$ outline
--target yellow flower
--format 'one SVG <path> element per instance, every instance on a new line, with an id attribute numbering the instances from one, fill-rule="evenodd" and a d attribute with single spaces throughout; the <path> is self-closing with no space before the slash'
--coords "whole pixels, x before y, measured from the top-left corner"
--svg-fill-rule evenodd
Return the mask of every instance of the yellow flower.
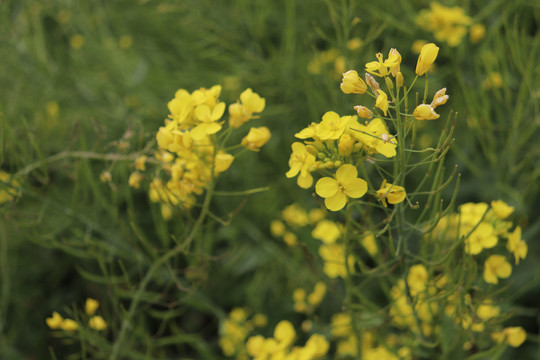
<path id="1" fill-rule="evenodd" d="M 214 162 L 214 173 L 217 174 L 221 173 L 227 170 L 231 165 L 234 160 L 234 156 L 223 151 L 221 151 L 216 154 Z"/>
<path id="2" fill-rule="evenodd" d="M 493 210 L 494 215 L 499 219 L 505 219 L 513 213 L 514 209 L 514 207 L 510 206 L 503 201 L 501 200 L 491 201 L 491 206 Z"/>
<path id="3" fill-rule="evenodd" d="M 78 325 L 74 320 L 70 319 L 64 319 L 60 325 L 60 327 L 61 329 L 67 331 L 74 331 L 78 329 Z"/>
<path id="4" fill-rule="evenodd" d="M 359 117 L 370 119 L 372 118 L 373 114 L 373 112 L 366 107 L 365 106 L 357 105 L 358 106 L 354 106 L 354 110 L 356 110 Z"/>
<path id="5" fill-rule="evenodd" d="M 270 224 L 270 231 L 273 236 L 278 237 L 282 236 L 285 234 L 286 228 L 283 222 L 278 220 L 273 220 Z"/>
<path id="6" fill-rule="evenodd" d="M 329 349 L 329 343 L 323 335 L 317 334 L 312 334 L 306 343 L 305 347 L 303 349 L 303 357 L 298 357 L 298 359 L 318 359 L 325 356 Z"/>
<path id="7" fill-rule="evenodd" d="M 327 290 L 325 283 L 319 281 L 315 284 L 313 292 L 308 295 L 307 299 L 309 304 L 313 307 L 314 307 L 320 304 L 326 293 L 326 288 Z"/>
<path id="8" fill-rule="evenodd" d="M 107 328 L 107 324 L 104 319 L 100 316 L 92 316 L 89 320 L 89 327 L 96 330 L 100 331 L 105 329 Z"/>
<path id="9" fill-rule="evenodd" d="M 436 45 L 432 43 L 428 43 L 422 47 L 418 59 L 415 73 L 419 76 L 424 75 L 429 69 L 434 62 L 438 54 L 439 49 Z"/>
<path id="10" fill-rule="evenodd" d="M 320 240 L 327 244 L 331 244 L 337 242 L 335 241 L 340 238 L 341 232 L 339 226 L 335 222 L 328 220 L 321 220 L 316 226 L 312 232 L 312 236 L 316 239 Z"/>
<path id="11" fill-rule="evenodd" d="M 18 181 L 12 178 L 13 177 L 4 171 L 0 171 L 0 204 L 10 201 L 15 197 L 19 196 L 20 192 L 19 187 L 20 185 Z"/>
<path id="12" fill-rule="evenodd" d="M 359 124 L 358 122 L 353 122 L 351 125 L 352 133 L 363 146 L 369 154 L 375 153 L 379 153 L 388 158 L 396 155 L 396 148 L 397 142 L 395 138 L 390 138 L 387 128 L 383 120 L 379 118 L 372 119 L 367 126 Z"/>
<path id="13" fill-rule="evenodd" d="M 260 335 L 255 335 L 257 336 L 250 337 L 247 342 L 246 347 L 249 355 L 255 357 L 256 357 L 261 353 L 262 353 L 264 349 L 264 345 L 265 341 L 264 337 Z"/>
<path id="14" fill-rule="evenodd" d="M 52 317 L 48 318 L 46 318 L 46 323 L 50 329 L 60 329 L 64 320 L 62 316 L 57 312 L 53 312 Z"/>
<path id="15" fill-rule="evenodd" d="M 484 38 L 486 31 L 486 27 L 482 24 L 476 24 L 472 26 L 471 26 L 469 32 L 470 30 L 470 39 L 472 43 L 477 43 Z"/>
<path id="16" fill-rule="evenodd" d="M 295 246 L 296 245 L 298 241 L 297 237 L 294 233 L 290 232 L 286 232 L 283 236 L 283 239 L 286 244 L 291 247 Z"/>
<path id="17" fill-rule="evenodd" d="M 87 315 L 94 315 L 96 311 L 100 304 L 97 300 L 91 298 L 87 298 L 85 304 L 85 311 Z"/>
<path id="18" fill-rule="evenodd" d="M 418 120 L 432 120 L 437 119 L 441 116 L 435 112 L 434 109 L 431 105 L 427 104 L 421 104 L 417 106 L 413 112 L 413 116 Z"/>
<path id="19" fill-rule="evenodd" d="M 372 233 L 367 233 L 362 237 L 361 242 L 362 245 L 373 258 L 378 252 L 378 249 L 375 237 Z"/>
<path id="20" fill-rule="evenodd" d="M 313 182 L 313 178 L 310 173 L 310 171 L 316 160 L 314 155 L 308 152 L 305 145 L 299 142 L 292 143 L 292 153 L 290 157 L 289 162 L 290 170 L 286 174 L 287 178 L 291 178 L 299 174 L 297 181 L 298 186 L 302 188 L 306 189 L 311 187 Z"/>
<path id="21" fill-rule="evenodd" d="M 289 346 L 293 341 L 296 336 L 295 330 L 293 326 L 290 322 L 286 320 L 281 320 L 276 326 L 274 330 L 274 337 L 278 342 L 280 346 L 285 347 Z"/>
<path id="22" fill-rule="evenodd" d="M 498 238 L 492 225 L 484 222 L 481 222 L 475 229 L 465 240 L 465 248 L 466 252 L 473 255 L 477 255 L 484 249 L 492 248 L 498 244 Z M 467 224 L 464 224 L 463 229 L 459 229 L 462 231 L 468 233 Z M 475 223 L 473 226 L 477 225 Z"/>
<path id="23" fill-rule="evenodd" d="M 140 187 L 140 183 L 141 181 L 144 177 L 144 175 L 137 171 L 132 173 L 131 173 L 129 178 L 128 181 L 129 186 L 134 188 L 137 189 Z"/>
<path id="24" fill-rule="evenodd" d="M 512 269 L 511 265 L 507 262 L 505 257 L 500 255 L 491 255 L 486 261 L 484 265 L 484 272 L 483 276 L 485 281 L 492 284 L 498 284 L 498 278 L 507 278 L 511 275 Z"/>
<path id="25" fill-rule="evenodd" d="M 347 276 L 347 270 L 345 262 L 345 249 L 343 244 L 333 244 L 329 245 L 321 245 L 319 248 L 319 255 L 323 258 L 324 262 L 323 270 L 326 275 L 331 278 L 341 277 L 344 278 Z M 351 273 L 354 269 L 354 259 L 351 254 L 347 260 L 347 264 Z"/>
<path id="26" fill-rule="evenodd" d="M 353 70 L 350 70 L 343 74 L 342 81 L 340 85 L 341 90 L 346 94 L 352 94 L 350 93 L 359 94 L 364 94 L 367 90 L 367 86 L 363 80 L 359 77 L 357 72 Z"/>
<path id="27" fill-rule="evenodd" d="M 346 133 L 343 133 L 339 139 L 338 146 L 339 154 L 342 156 L 347 156 L 351 154 L 352 153 L 355 140 L 350 134 Z"/>
<path id="28" fill-rule="evenodd" d="M 433 1 L 430 5 L 430 10 L 425 10 L 421 11 L 417 18 L 417 24 L 429 31 L 433 32 L 435 38 L 439 41 L 445 41 L 451 46 L 456 46 L 460 43 L 462 38 L 467 34 L 467 26 L 471 24 L 472 20 L 469 16 L 466 15 L 463 8 L 457 6 L 453 7 L 447 7 Z"/>
<path id="29" fill-rule="evenodd" d="M 267 143 L 271 136 L 270 130 L 265 126 L 257 128 L 251 128 L 249 132 L 242 140 L 241 144 L 248 149 L 254 151 L 259 151 L 260 147 Z"/>
<path id="30" fill-rule="evenodd" d="M 409 287 L 410 293 L 412 296 L 416 296 L 417 294 L 422 293 L 426 290 L 426 287 L 428 279 L 428 274 L 427 270 L 424 265 L 418 264 L 411 267 L 407 276 L 407 283 Z"/>
<path id="31" fill-rule="evenodd" d="M 328 111 L 323 115 L 321 123 L 315 127 L 315 135 L 321 140 L 337 140 L 343 133 L 348 126 L 353 117 L 351 116 L 345 116 L 341 117 L 336 113 L 332 111 Z"/>
<path id="32" fill-rule="evenodd" d="M 334 211 L 340 210 L 345 206 L 348 197 L 353 198 L 361 198 L 367 191 L 367 185 L 366 181 L 357 177 L 357 170 L 353 165 L 345 164 L 338 168 L 335 175 L 335 178 L 325 177 L 319 179 L 316 185 L 316 193 L 325 199 L 325 205 L 329 210 Z"/>
<path id="33" fill-rule="evenodd" d="M 391 204 L 396 204 L 400 203 L 404 200 L 406 196 L 406 192 L 404 188 L 400 186 L 394 185 L 386 182 L 384 179 L 379 190 L 377 190 L 376 195 L 382 202 L 385 208 L 387 206 L 387 202 Z"/>
<path id="34" fill-rule="evenodd" d="M 135 161 L 135 168 L 136 170 L 145 171 L 146 167 L 145 168 L 145 164 L 147 157 L 148 156 L 143 155 L 138 157 L 137 158 Z"/>
<path id="35" fill-rule="evenodd" d="M 207 104 L 202 104 L 196 107 L 194 111 L 195 118 L 199 121 L 198 125 L 190 131 L 191 137 L 195 140 L 201 140 L 207 135 L 215 134 L 222 128 L 221 124 L 217 122 L 223 115 L 225 108 L 225 102 L 218 103 L 212 110 Z"/>
<path id="36" fill-rule="evenodd" d="M 376 107 L 382 110 L 386 117 L 387 113 L 389 107 L 388 98 L 385 92 L 381 90 L 377 90 L 378 94 L 376 101 L 375 106 Z"/>
<path id="37" fill-rule="evenodd" d="M 515 260 L 516 265 L 519 264 L 519 259 L 524 259 L 527 255 L 528 247 L 525 241 L 521 239 L 521 227 L 517 226 L 513 233 L 508 236 L 507 248 L 509 252 L 513 253 Z"/>
<path id="38" fill-rule="evenodd" d="M 505 327 L 502 332 L 492 333 L 492 338 L 499 343 L 504 342 L 513 347 L 517 347 L 521 346 L 526 339 L 527 335 L 525 331 L 522 327 Z"/>
<path id="39" fill-rule="evenodd" d="M 253 114 L 258 113 L 263 111 L 265 107 L 265 99 L 261 97 L 256 93 L 252 91 L 253 90 L 249 88 L 240 94 L 240 102 L 238 102 L 229 106 L 229 125 L 234 128 L 238 128 L 243 124 L 251 119 L 256 118 Z"/>
<path id="40" fill-rule="evenodd" d="M 79 49 L 83 47 L 85 40 L 83 35 L 79 34 L 74 34 L 76 35 L 71 36 L 70 40 L 70 44 L 73 49 Z"/>

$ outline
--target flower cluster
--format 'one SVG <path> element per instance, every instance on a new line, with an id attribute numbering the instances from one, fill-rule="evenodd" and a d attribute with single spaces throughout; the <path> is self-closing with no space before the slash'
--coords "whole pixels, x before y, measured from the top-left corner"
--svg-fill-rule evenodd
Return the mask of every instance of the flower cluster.
<path id="1" fill-rule="evenodd" d="M 266 338 L 261 335 L 251 336 L 246 343 L 248 353 L 256 360 L 279 360 L 322 359 L 327 353 L 329 349 L 329 343 L 325 337 L 319 334 L 314 334 L 309 337 L 304 346 L 292 346 L 296 337 L 296 332 L 293 325 L 288 320 L 281 320 L 275 327 L 273 337 Z"/>
<path id="2" fill-rule="evenodd" d="M 430 9 L 422 10 L 419 14 L 416 20 L 417 24 L 424 29 L 433 33 L 436 40 L 442 42 L 447 42 L 449 46 L 454 47 L 458 45 L 466 34 L 473 21 L 466 13 L 464 9 L 458 6 L 452 7 L 447 7 L 436 2 L 431 2 Z M 480 24 L 476 24 L 471 27 L 471 40 L 475 42 L 479 41 L 483 36 L 485 32 L 484 27 Z"/>
<path id="3" fill-rule="evenodd" d="M 418 105 L 413 113 L 402 119 L 399 107 L 404 98 L 399 98 L 399 89 L 404 87 L 404 80 L 400 68 L 402 57 L 396 49 L 391 49 L 386 60 L 381 52 L 376 55 L 377 61 L 368 62 L 365 66 L 365 82 L 354 69 L 344 73 L 340 88 L 346 94 L 364 94 L 370 91 L 375 100 L 374 109 L 361 105 L 354 106 L 357 115 L 349 115 L 341 116 L 333 111 L 325 112 L 320 123 L 312 123 L 294 136 L 304 142 L 293 142 L 289 163 L 290 169 L 285 175 L 290 178 L 297 177 L 297 183 L 301 188 L 308 189 L 313 185 L 314 179 L 312 173 L 318 172 L 330 175 L 320 178 L 315 185 L 315 192 L 324 199 L 325 205 L 330 211 L 338 211 L 344 208 L 349 200 L 363 197 L 368 191 L 368 182 L 358 176 L 358 165 L 366 160 L 374 162 L 374 156 L 381 155 L 385 158 L 392 158 L 396 156 L 400 136 L 399 131 L 403 129 L 404 123 L 413 120 L 430 120 L 438 118 L 435 108 L 446 103 L 449 97 L 444 88 L 435 93 L 432 103 Z M 405 200 L 407 192 L 401 183 L 393 184 L 383 179 L 381 187 L 373 193 L 386 207 L 388 203 L 397 204 Z M 421 50 L 416 69 L 417 77 L 427 73 L 437 56 L 439 48 L 434 44 L 425 44 Z M 382 78 L 387 86 L 387 91 L 382 90 L 380 85 L 374 76 Z M 387 125 L 388 121 L 394 126 L 395 134 L 391 133 Z M 390 111 L 395 110 L 395 118 Z M 362 123 L 359 118 L 365 119 Z"/>
<path id="4" fill-rule="evenodd" d="M 249 88 L 241 93 L 239 100 L 228 107 L 229 116 L 228 127 L 224 128 L 223 116 L 227 105 L 219 99 L 222 86 L 216 85 L 209 89 L 201 88 L 191 93 L 184 89 L 178 90 L 168 105 L 170 113 L 164 124 L 157 133 L 156 138 L 159 150 L 154 154 L 153 162 L 158 163 L 165 176 L 155 176 L 151 183 L 149 193 L 151 201 L 160 203 L 164 218 L 169 220 L 173 206 L 180 206 L 190 209 L 196 202 L 196 196 L 201 195 L 214 178 L 228 169 L 235 158 L 224 145 L 231 132 L 250 120 L 258 118 L 258 114 L 265 109 L 265 100 Z M 249 133 L 243 138 L 240 144 L 231 148 L 241 147 L 253 151 L 258 151 L 269 140 L 271 133 L 267 127 L 250 128 Z M 145 169 L 146 156 L 137 159 L 135 166 L 136 171 L 130 175 L 129 184 L 133 187 L 138 188 L 143 177 L 142 173 Z"/>
<path id="5" fill-rule="evenodd" d="M 500 278 L 508 278 L 513 270 L 505 255 L 500 253 L 501 239 L 506 239 L 505 252 L 514 257 L 515 265 L 519 264 L 520 259 L 525 259 L 528 249 L 526 242 L 521 237 L 521 227 L 517 225 L 511 233 L 512 222 L 507 220 L 515 209 L 501 200 L 492 201 L 490 205 L 486 203 L 467 203 L 460 206 L 458 213 L 441 218 L 435 229 L 436 237 L 457 241 L 464 238 L 465 252 L 472 255 L 488 254 L 484 264 L 483 278 L 488 283 L 497 284 Z"/>
<path id="6" fill-rule="evenodd" d="M 256 314 L 251 317 L 248 309 L 238 307 L 231 310 L 227 318 L 223 322 L 221 327 L 219 343 L 223 353 L 227 356 L 236 358 L 237 359 L 247 359 L 247 351 L 245 343 L 249 333 L 257 327 L 260 328 L 266 326 L 267 320 L 266 316 L 263 314 Z"/>
<path id="7" fill-rule="evenodd" d="M 95 314 L 100 304 L 97 300 L 91 298 L 87 298 L 85 304 L 85 313 L 88 318 L 88 327 L 100 331 L 107 329 L 107 324 L 103 317 Z M 52 316 L 46 319 L 46 323 L 50 329 L 56 330 L 58 329 L 71 332 L 76 331 L 79 327 L 79 323 L 72 319 L 67 318 L 63 318 L 59 313 L 55 311 Z"/>

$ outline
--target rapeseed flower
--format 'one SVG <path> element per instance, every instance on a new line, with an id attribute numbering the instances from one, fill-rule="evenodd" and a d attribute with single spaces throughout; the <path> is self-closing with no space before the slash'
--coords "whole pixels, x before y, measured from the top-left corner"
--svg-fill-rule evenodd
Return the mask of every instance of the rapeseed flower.
<path id="1" fill-rule="evenodd" d="M 387 202 L 391 204 L 396 204 L 400 203 L 404 200 L 406 196 L 406 192 L 404 188 L 390 183 L 387 183 L 384 179 L 379 190 L 377 190 L 376 195 L 380 200 L 383 204 L 384 207 L 387 207 Z"/>
<path id="2" fill-rule="evenodd" d="M 313 183 L 313 178 L 310 172 L 315 164 L 316 160 L 314 155 L 308 152 L 305 145 L 299 142 L 292 143 L 292 153 L 289 160 L 289 164 L 290 170 L 286 174 L 287 178 L 291 178 L 298 175 L 297 182 L 298 186 L 302 188 L 306 189 L 311 187 Z"/>
<path id="3" fill-rule="evenodd" d="M 107 328 L 107 324 L 104 319 L 100 316 L 92 316 L 89 320 L 88 324 L 90 328 L 94 329 L 99 331 L 104 330 Z"/>
<path id="4" fill-rule="evenodd" d="M 513 213 L 514 209 L 515 208 L 505 203 L 504 201 L 500 200 L 496 200 L 491 202 L 491 206 L 494 214 L 498 219 L 505 219 Z"/>
<path id="5" fill-rule="evenodd" d="M 365 82 L 360 78 L 355 70 L 350 70 L 343 74 L 343 78 L 340 87 L 342 91 L 346 94 L 352 94 L 350 93 L 359 94 L 364 94 L 367 90 L 367 86 Z"/>
<path id="6" fill-rule="evenodd" d="M 336 112 L 330 111 L 324 114 L 321 121 L 315 128 L 315 134 L 317 138 L 324 141 L 329 140 L 337 140 L 343 133 L 347 129 L 349 124 L 353 118 L 353 116 L 346 116 L 340 117 Z"/>
<path id="7" fill-rule="evenodd" d="M 367 191 L 367 184 L 365 180 L 357 177 L 357 170 L 353 165 L 345 164 L 338 168 L 334 178 L 326 177 L 319 179 L 316 185 L 316 193 L 325 199 L 325 205 L 329 210 L 334 211 L 340 210 L 345 206 L 348 197 L 353 198 L 361 198 Z"/>
<path id="8" fill-rule="evenodd" d="M 252 127 L 247 135 L 242 139 L 241 144 L 246 148 L 253 151 L 259 151 L 262 146 L 266 144 L 269 140 L 271 136 L 271 132 L 268 128 L 263 126 L 263 127 L 254 128 Z"/>
<path id="9" fill-rule="evenodd" d="M 519 259 L 523 259 L 527 256 L 528 248 L 527 243 L 521 239 L 521 227 L 518 225 L 512 233 L 508 235 L 508 239 L 507 246 L 508 251 L 514 255 L 516 265 L 519 264 Z"/>
<path id="10" fill-rule="evenodd" d="M 238 128 L 243 124 L 251 119 L 258 118 L 254 113 L 259 113 L 263 111 L 265 107 L 265 99 L 253 91 L 249 88 L 240 94 L 240 101 L 236 103 L 229 106 L 229 125 L 233 128 Z"/>
<path id="11" fill-rule="evenodd" d="M 430 10 L 422 10 L 416 20 L 418 25 L 427 30 L 433 32 L 435 39 L 439 41 L 446 42 L 451 46 L 454 47 L 458 45 L 467 32 L 467 27 L 472 23 L 472 19 L 466 15 L 464 9 L 458 6 L 452 7 L 447 7 L 433 1 L 430 5 Z"/>
<path id="12" fill-rule="evenodd" d="M 500 255 L 491 255 L 485 262 L 484 267 L 484 271 L 483 275 L 485 282 L 493 284 L 498 284 L 498 278 L 507 278 L 511 275 L 512 271 L 511 265 L 507 262 L 505 257 Z"/>
<path id="13" fill-rule="evenodd" d="M 388 130 L 383 120 L 379 118 L 375 118 L 366 125 L 362 125 L 355 121 L 352 122 L 350 128 L 354 131 L 350 131 L 362 145 L 363 147 L 369 154 L 378 153 L 388 158 L 392 157 L 396 155 L 396 148 L 397 142 L 395 138 L 389 136 Z"/>
<path id="14" fill-rule="evenodd" d="M 85 313 L 88 315 L 94 315 L 96 311 L 100 304 L 99 305 L 99 301 L 96 300 L 91 298 L 87 298 L 85 304 Z"/>
<path id="15" fill-rule="evenodd" d="M 387 113 L 389 106 L 388 98 L 385 92 L 381 90 L 377 90 L 378 95 L 376 99 L 375 107 L 376 107 L 382 110 L 386 117 Z"/>
<path id="16" fill-rule="evenodd" d="M 527 335 L 525 331 L 522 327 L 506 327 L 500 332 L 492 333 L 492 337 L 496 342 L 500 343 L 504 341 L 509 345 L 513 347 L 517 347 L 521 346 L 526 339 Z"/>
<path id="17" fill-rule="evenodd" d="M 428 71 L 430 67 L 434 62 L 437 56 L 439 51 L 439 47 L 432 43 L 428 43 L 423 46 L 420 52 L 417 63 L 416 69 L 415 73 L 419 76 L 424 75 Z"/>

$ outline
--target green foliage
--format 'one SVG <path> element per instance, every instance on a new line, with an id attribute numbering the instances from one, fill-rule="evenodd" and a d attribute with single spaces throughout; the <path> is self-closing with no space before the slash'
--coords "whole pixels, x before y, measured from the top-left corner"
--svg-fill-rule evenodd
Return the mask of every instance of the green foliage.
<path id="1" fill-rule="evenodd" d="M 329 320 L 342 305 L 340 296 L 346 288 L 358 298 L 347 306 L 387 307 L 382 268 L 373 271 L 369 259 L 353 282 L 357 288 L 325 278 L 311 226 L 295 229 L 301 245 L 293 251 L 270 233 L 270 221 L 279 217 L 281 209 L 295 201 L 311 209 L 320 199 L 285 177 L 293 135 L 331 109 L 343 114 L 352 111 L 353 99 L 338 91 L 342 71 L 362 68 L 376 53 L 398 48 L 404 60 L 403 76 L 413 80 L 416 55 L 411 46 L 418 38 L 437 43 L 441 48 L 428 88 L 430 94 L 445 86 L 450 96 L 446 112 L 415 135 L 418 148 L 434 147 L 427 164 L 416 166 L 404 186 L 420 189 L 408 199 L 421 207 L 413 215 L 427 224 L 463 203 L 502 199 L 515 208 L 514 222 L 523 228 L 523 238 L 529 243 L 529 254 L 496 295 L 504 299 L 504 326 L 524 326 L 530 339 L 517 350 L 501 345 L 470 355 L 469 359 L 533 357 L 538 329 L 538 308 L 534 300 L 540 292 L 537 237 L 540 233 L 538 199 L 540 192 L 539 101 L 539 5 L 534 1 L 448 1 L 443 5 L 463 7 L 474 23 L 486 26 L 485 36 L 475 44 L 466 35 L 455 48 L 447 45 L 415 22 L 420 10 L 429 8 L 428 1 L 218 1 L 114 1 L 6 0 L 0 7 L 0 170 L 11 176 L 0 181 L 0 191 L 11 199 L 0 204 L 0 357 L 8 359 L 41 358 L 131 359 L 222 358 L 223 325 L 233 308 L 246 307 L 251 315 L 265 313 L 269 324 L 257 332 L 268 338 L 279 321 L 287 318 L 298 326 L 306 317 L 293 311 L 292 292 L 299 287 L 313 286 L 314 279 L 325 279 L 330 288 L 312 322 L 316 333 L 328 328 Z M 198 197 L 193 209 L 173 208 L 172 221 L 164 220 L 159 205 L 148 200 L 148 180 L 138 190 L 129 186 L 129 177 L 140 154 L 152 157 L 157 148 L 156 133 L 168 115 L 167 104 L 180 87 L 191 91 L 221 83 L 223 100 L 233 104 L 248 86 L 267 100 L 260 124 L 270 128 L 273 138 L 258 153 L 241 154 L 215 184 L 215 190 Z M 474 279 L 481 278 L 481 268 L 460 268 L 459 244 L 429 261 L 445 263 L 453 284 L 462 282 L 465 289 L 475 288 Z M 442 318 L 440 348 L 448 359 L 464 358 L 462 334 L 452 332 L 452 319 Z M 109 323 L 105 332 L 89 328 L 83 300 L 90 297 L 101 303 L 98 313 Z M 76 333 L 49 329 L 44 321 L 54 310 L 81 323 Z M 389 321 L 379 312 L 358 312 L 358 327 L 377 328 Z M 351 245 L 361 260 L 368 258 L 356 237 Z M 446 180 L 460 172 L 459 192 Z M 416 239 L 421 227 L 411 227 L 407 237 Z M 430 162 L 442 153 L 446 154 L 447 162 Z M 243 136 L 232 134 L 229 143 L 238 144 Z M 299 334 L 297 344 L 304 344 L 308 334 Z M 355 37 L 361 41 L 357 48 L 348 42 Z M 412 242 L 411 253 L 415 253 L 420 244 Z M 444 124 L 455 118 L 455 129 Z M 422 90 L 411 98 L 422 99 Z"/>

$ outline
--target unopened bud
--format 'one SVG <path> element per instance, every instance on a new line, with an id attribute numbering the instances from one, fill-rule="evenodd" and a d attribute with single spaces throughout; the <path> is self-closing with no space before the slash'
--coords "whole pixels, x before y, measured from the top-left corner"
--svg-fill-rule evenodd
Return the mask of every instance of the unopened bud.
<path id="1" fill-rule="evenodd" d="M 379 84 L 375 79 L 373 76 L 368 73 L 365 73 L 365 77 L 367 85 L 369 86 L 374 94 L 378 94 L 376 90 L 380 90 L 380 88 Z"/>
<path id="2" fill-rule="evenodd" d="M 403 87 L 403 84 L 404 80 L 403 76 L 401 72 L 398 72 L 396 76 L 396 86 L 399 88 Z"/>
<path id="3" fill-rule="evenodd" d="M 392 90 L 394 86 L 392 81 L 389 77 L 385 77 L 385 81 L 388 88 L 388 89 Z"/>

